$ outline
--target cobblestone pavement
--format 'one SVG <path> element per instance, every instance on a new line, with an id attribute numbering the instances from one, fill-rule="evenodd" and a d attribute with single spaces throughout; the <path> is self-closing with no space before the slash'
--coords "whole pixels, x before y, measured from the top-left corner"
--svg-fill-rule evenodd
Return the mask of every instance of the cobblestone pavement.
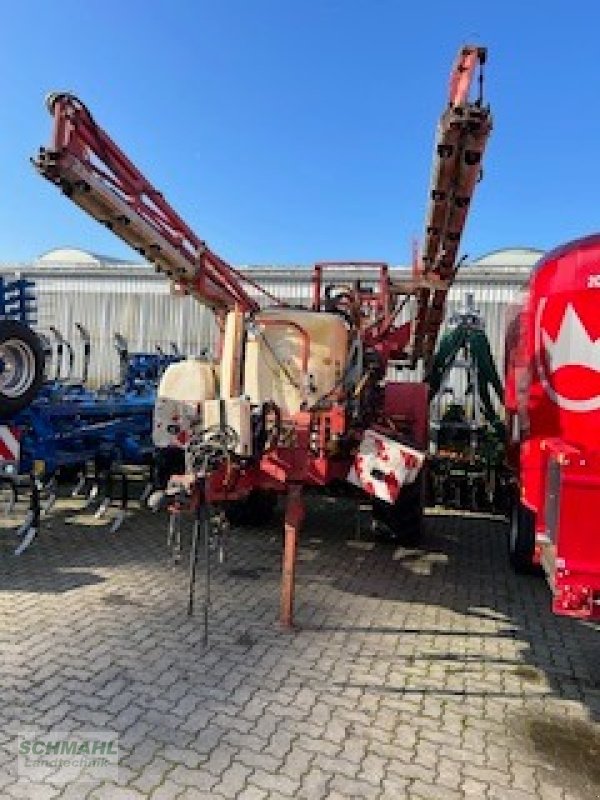
<path id="1" fill-rule="evenodd" d="M 68 510 L 67 500 L 53 513 L 38 541 L 19 560 L 12 557 L 15 533 L 0 531 L 0 798 L 92 798 L 96 800 L 223 798 L 258 800 L 262 798 L 481 798 L 511 800 L 600 797 L 600 701 L 598 628 L 551 615 L 549 593 L 542 579 L 513 576 L 506 567 L 504 525 L 498 521 L 446 515 L 429 515 L 423 550 L 406 549 L 374 537 L 355 538 L 353 508 L 347 503 L 311 502 L 299 556 L 296 633 L 284 634 L 276 627 L 281 533 L 279 522 L 264 530 L 233 531 L 229 562 L 214 569 L 210 645 L 202 645 L 202 608 L 192 620 L 186 616 L 186 567 L 166 564 L 165 519 L 139 511 L 115 535 Z M 119 733 L 121 758 L 117 781 L 59 785 L 50 773 L 42 784 L 29 782 L 17 774 L 16 735 L 19 731 L 72 731 L 108 728 Z M 196 591 L 202 598 L 202 566 Z"/>

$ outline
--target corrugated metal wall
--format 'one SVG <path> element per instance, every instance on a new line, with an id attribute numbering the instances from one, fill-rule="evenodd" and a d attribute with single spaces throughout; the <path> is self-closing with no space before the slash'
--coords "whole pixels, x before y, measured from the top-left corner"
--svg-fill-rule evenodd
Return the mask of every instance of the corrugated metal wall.
<path id="1" fill-rule="evenodd" d="M 45 332 L 52 324 L 74 343 L 78 341 L 74 323 L 79 322 L 89 330 L 92 338 L 92 358 L 90 381 L 99 384 L 116 380 L 118 373 L 118 362 L 112 339 L 116 331 L 127 337 L 131 351 L 153 351 L 157 344 L 167 351 L 173 341 L 184 353 L 198 353 L 213 346 L 216 331 L 212 315 L 190 299 L 172 295 L 168 280 L 148 266 L 130 265 L 98 267 L 70 264 L 47 266 L 0 265 L 0 274 L 8 278 L 17 273 L 35 281 L 38 304 L 38 329 Z M 448 315 L 464 304 L 467 292 L 473 295 L 475 307 L 482 312 L 492 348 L 501 370 L 503 363 L 503 341 L 507 308 L 516 298 L 529 273 L 527 268 L 496 267 L 488 269 L 465 265 L 448 297 Z M 306 304 L 310 295 L 311 268 L 290 267 L 285 269 L 267 268 L 247 268 L 248 274 L 269 292 L 289 302 Z M 407 276 L 406 269 L 392 271 L 396 277 Z M 80 354 L 77 348 L 76 373 L 80 370 Z"/>
<path id="2" fill-rule="evenodd" d="M 71 265 L 64 268 L 22 268 L 18 270 L 21 276 L 35 281 L 38 312 L 36 329 L 46 333 L 52 324 L 73 343 L 76 354 L 75 375 L 81 373 L 81 353 L 75 323 L 79 323 L 88 329 L 91 337 L 92 352 L 90 370 L 90 384 L 97 385 L 117 380 L 118 375 L 118 358 L 113 342 L 113 333 L 118 332 L 125 336 L 132 352 L 153 352 L 157 344 L 168 353 L 172 341 L 185 353 L 199 353 L 206 347 L 211 347 L 214 340 L 214 324 L 212 316 L 191 299 L 172 295 L 169 282 L 148 267 L 118 268 L 94 268 Z M 16 272 L 4 266 L 0 273 L 8 278 Z"/>

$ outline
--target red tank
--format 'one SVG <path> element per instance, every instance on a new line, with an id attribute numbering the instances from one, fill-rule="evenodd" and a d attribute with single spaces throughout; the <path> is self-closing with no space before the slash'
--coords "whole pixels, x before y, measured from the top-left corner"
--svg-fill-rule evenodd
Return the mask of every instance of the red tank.
<path id="1" fill-rule="evenodd" d="M 516 475 L 519 489 L 512 508 L 509 544 L 510 560 L 517 571 L 544 570 L 554 593 L 553 610 L 558 613 L 590 618 L 600 618 L 600 233 L 561 246 L 542 258 L 532 272 L 523 303 L 508 328 L 506 363 L 506 405 L 509 436 L 509 459 Z"/>

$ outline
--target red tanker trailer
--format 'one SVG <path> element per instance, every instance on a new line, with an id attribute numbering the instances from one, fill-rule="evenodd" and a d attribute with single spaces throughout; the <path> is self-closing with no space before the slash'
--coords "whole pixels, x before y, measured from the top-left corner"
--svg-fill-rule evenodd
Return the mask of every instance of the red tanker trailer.
<path id="1" fill-rule="evenodd" d="M 553 609 L 556 613 L 586 618 L 600 618 L 600 233 L 561 246 L 542 258 L 532 272 L 523 303 L 508 328 L 506 362 L 506 403 L 509 443 L 509 460 L 517 478 L 517 490 L 512 508 L 509 543 L 512 567 L 521 572 L 544 570 L 554 593 Z"/>

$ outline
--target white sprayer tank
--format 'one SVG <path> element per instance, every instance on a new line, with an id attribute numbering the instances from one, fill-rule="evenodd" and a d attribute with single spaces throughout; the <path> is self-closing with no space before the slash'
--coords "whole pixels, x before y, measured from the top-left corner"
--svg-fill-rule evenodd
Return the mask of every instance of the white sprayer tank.
<path id="1" fill-rule="evenodd" d="M 332 390 L 343 376 L 348 352 L 348 327 L 339 314 L 298 309 L 274 308 L 258 312 L 254 318 L 254 328 L 249 330 L 246 342 L 244 364 L 244 393 L 255 404 L 275 402 L 284 414 L 291 415 L 299 411 L 304 400 L 310 406 Z M 308 364 L 307 375 L 303 374 L 303 350 L 306 340 L 301 331 L 306 333 L 308 344 Z"/>

